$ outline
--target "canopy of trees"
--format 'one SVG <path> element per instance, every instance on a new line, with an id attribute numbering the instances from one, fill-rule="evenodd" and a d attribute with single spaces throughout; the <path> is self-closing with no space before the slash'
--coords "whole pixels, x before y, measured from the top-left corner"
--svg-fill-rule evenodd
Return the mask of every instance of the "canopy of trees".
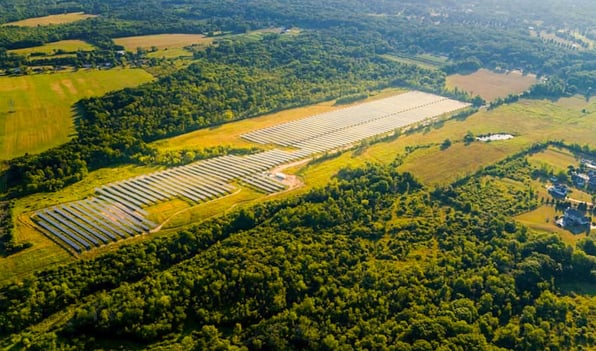
<path id="1" fill-rule="evenodd" d="M 331 184 L 299 197 L 265 204 L 233 213 L 171 236 L 150 240 L 103 256 L 43 271 L 28 279 L 0 290 L 0 334 L 9 335 L 18 347 L 76 349 L 120 346 L 154 349 L 294 349 L 497 350 L 581 349 L 596 342 L 594 308 L 587 298 L 562 295 L 564 284 L 595 283 L 596 256 L 588 242 L 582 246 L 586 251 L 567 246 L 556 236 L 535 234 L 510 222 L 502 209 L 519 202 L 530 208 L 536 205 L 524 186 L 505 192 L 492 190 L 489 182 L 477 188 L 475 177 L 429 193 L 408 174 L 397 173 L 393 167 L 369 166 L 365 169 L 343 169 Z M 523 156 L 496 165 L 492 170 L 512 179 L 528 176 Z M 49 330 L 28 329 L 65 309 L 73 311 Z"/>

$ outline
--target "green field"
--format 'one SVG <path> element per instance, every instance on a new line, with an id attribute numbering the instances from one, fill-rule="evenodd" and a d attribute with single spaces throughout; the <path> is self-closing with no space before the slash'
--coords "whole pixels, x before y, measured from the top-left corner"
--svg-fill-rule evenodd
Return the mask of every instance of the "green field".
<path id="1" fill-rule="evenodd" d="M 21 55 L 29 55 L 33 53 L 43 53 L 49 55 L 54 54 L 59 51 L 67 52 L 86 51 L 91 51 L 95 49 L 93 45 L 81 40 L 65 40 L 61 41 L 55 42 L 45 44 L 45 45 L 7 51 L 10 53 Z"/>
<path id="2" fill-rule="evenodd" d="M 39 17 L 31 18 L 19 21 L 12 22 L 3 24 L 4 27 L 10 25 L 14 26 L 33 27 L 49 25 L 70 23 L 82 20 L 89 18 L 96 17 L 96 15 L 92 15 L 81 12 L 74 13 L 69 13 Z"/>
<path id="3" fill-rule="evenodd" d="M 411 64 L 419 66 L 423 68 L 430 69 L 438 69 L 446 63 L 447 63 L 447 59 L 443 57 L 434 56 L 429 54 L 411 55 L 407 55 L 403 54 L 399 55 L 395 54 L 391 55 L 387 54 L 381 56 L 386 59 L 406 64 Z"/>
<path id="4" fill-rule="evenodd" d="M 74 133 L 73 114 L 73 104 L 82 98 L 102 95 L 109 91 L 135 86 L 150 81 L 153 77 L 141 69 L 114 69 L 112 70 L 83 70 L 75 72 L 69 72 L 13 77 L 0 77 L 0 160 L 6 160 L 28 153 L 38 153 L 68 141 Z"/>

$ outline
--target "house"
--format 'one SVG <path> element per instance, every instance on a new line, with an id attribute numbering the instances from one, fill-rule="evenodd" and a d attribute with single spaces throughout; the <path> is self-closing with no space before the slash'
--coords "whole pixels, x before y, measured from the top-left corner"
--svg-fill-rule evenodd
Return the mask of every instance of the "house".
<path id="1" fill-rule="evenodd" d="M 590 224 L 590 219 L 582 212 L 572 208 L 567 208 L 565 211 L 562 223 L 564 227 L 582 227 L 586 226 Z"/>
<path id="2" fill-rule="evenodd" d="M 590 171 L 589 173 L 588 171 L 589 178 L 588 185 L 588 189 L 592 190 L 596 190 L 596 171 Z"/>
<path id="3" fill-rule="evenodd" d="M 568 193 L 568 189 L 566 185 L 562 184 L 556 184 L 548 189 L 549 193 L 554 197 L 556 198 L 560 198 L 564 199 L 567 195 Z"/>
<path id="4" fill-rule="evenodd" d="M 587 174 L 581 173 L 574 173 L 572 176 L 573 181 L 576 186 L 576 187 L 581 188 L 585 187 L 588 182 L 589 182 L 590 178 Z"/>

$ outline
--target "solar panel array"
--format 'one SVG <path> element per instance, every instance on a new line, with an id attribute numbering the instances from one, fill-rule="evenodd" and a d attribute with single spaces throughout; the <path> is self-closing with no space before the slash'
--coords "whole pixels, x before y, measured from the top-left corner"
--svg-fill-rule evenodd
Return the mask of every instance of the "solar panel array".
<path id="1" fill-rule="evenodd" d="M 285 186 L 266 173 L 276 166 L 305 158 L 319 152 L 330 151 L 379 134 L 383 134 L 414 123 L 468 106 L 467 104 L 430 94 L 418 92 L 411 92 L 400 95 L 254 131 L 243 135 L 245 139 L 260 143 L 272 143 L 295 148 L 292 152 L 276 149 L 245 156 L 228 155 L 156 172 L 101 186 L 95 189 L 96 196 L 83 200 L 51 207 L 35 212 L 31 217 L 47 235 L 76 252 L 81 252 L 137 235 L 146 233 L 156 228 L 156 224 L 147 219 L 148 214 L 143 208 L 177 198 L 196 204 L 213 200 L 232 193 L 235 189 L 232 183 L 237 182 L 263 193 L 274 193 L 284 190 Z"/>
<path id="2" fill-rule="evenodd" d="M 411 124 L 470 106 L 468 104 L 431 94 L 414 91 L 403 94 L 326 113 L 250 132 L 242 135 L 244 139 L 262 144 L 272 144 L 295 147 L 313 152 L 318 152 L 332 150 L 380 134 L 384 134 Z"/>

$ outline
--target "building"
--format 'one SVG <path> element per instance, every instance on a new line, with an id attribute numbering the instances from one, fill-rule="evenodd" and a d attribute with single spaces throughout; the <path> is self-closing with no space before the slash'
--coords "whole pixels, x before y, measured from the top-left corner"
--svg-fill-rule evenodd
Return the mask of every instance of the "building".
<path id="1" fill-rule="evenodd" d="M 572 208 L 567 208 L 565 211 L 562 224 L 563 224 L 563 227 L 582 227 L 590 225 L 590 219 L 582 212 Z"/>
<path id="2" fill-rule="evenodd" d="M 562 184 L 557 184 L 549 188 L 549 192 L 553 197 L 558 198 L 564 199 L 567 195 L 568 193 L 568 189 L 566 185 Z"/>
<path id="3" fill-rule="evenodd" d="M 573 181 L 576 187 L 580 188 L 584 188 L 588 183 L 590 179 L 591 178 L 587 175 L 589 174 L 579 173 L 574 173 L 572 176 Z"/>
<path id="4" fill-rule="evenodd" d="M 588 171 L 589 178 L 588 185 L 588 189 L 592 190 L 596 190 L 596 171 L 590 171 L 589 173 Z"/>

